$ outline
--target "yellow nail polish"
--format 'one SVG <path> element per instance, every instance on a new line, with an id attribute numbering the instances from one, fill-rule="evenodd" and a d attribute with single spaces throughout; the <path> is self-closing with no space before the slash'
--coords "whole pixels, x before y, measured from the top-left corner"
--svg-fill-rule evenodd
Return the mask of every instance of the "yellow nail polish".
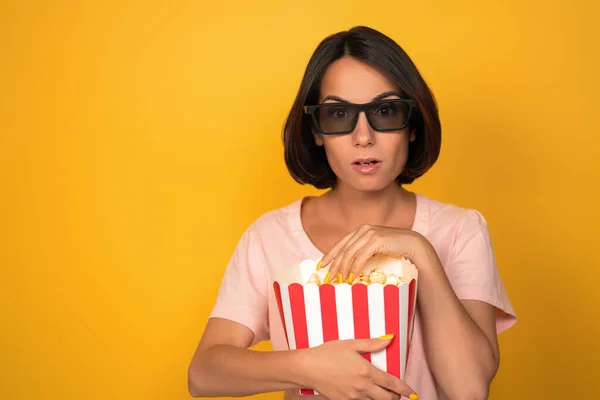
<path id="1" fill-rule="evenodd" d="M 394 334 L 388 334 L 384 335 L 378 338 L 381 340 L 390 340 L 394 338 Z"/>
<path id="2" fill-rule="evenodd" d="M 340 273 L 338 273 L 336 277 L 337 281 L 337 283 L 341 283 L 343 279 L 342 278 L 342 274 Z"/>
<path id="3" fill-rule="evenodd" d="M 419 398 L 419 396 L 415 394 L 410 394 L 409 397 L 410 400 L 418 400 Z"/>
<path id="4" fill-rule="evenodd" d="M 351 271 L 346 282 L 349 284 L 351 284 L 353 279 L 353 275 L 354 275 Z"/>
<path id="5" fill-rule="evenodd" d="M 320 259 L 317 264 L 316 266 L 316 270 L 320 270 L 320 269 L 322 265 L 322 259 Z"/>
<path id="6" fill-rule="evenodd" d="M 330 272 L 327 272 L 326 277 L 325 275 L 324 283 L 329 283 L 330 277 Z"/>

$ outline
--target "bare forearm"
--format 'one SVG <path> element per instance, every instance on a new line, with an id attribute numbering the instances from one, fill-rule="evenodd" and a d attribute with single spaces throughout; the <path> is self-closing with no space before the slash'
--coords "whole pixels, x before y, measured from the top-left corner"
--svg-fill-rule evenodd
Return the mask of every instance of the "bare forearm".
<path id="1" fill-rule="evenodd" d="M 189 368 L 189 391 L 195 397 L 240 397 L 269 392 L 282 391 L 302 387 L 301 377 L 302 363 L 301 354 L 297 351 L 260 352 L 224 345 L 218 345 L 205 350 L 203 355 Z"/>
<path id="2" fill-rule="evenodd" d="M 426 268 L 420 269 L 418 304 L 423 324 L 425 350 L 433 373 L 447 396 L 452 399 L 485 399 L 490 384 L 496 372 L 498 363 L 491 344 L 485 334 L 473 320 L 461 302 L 456 296 L 434 251 L 431 249 L 421 258 L 420 263 L 427 263 Z"/>

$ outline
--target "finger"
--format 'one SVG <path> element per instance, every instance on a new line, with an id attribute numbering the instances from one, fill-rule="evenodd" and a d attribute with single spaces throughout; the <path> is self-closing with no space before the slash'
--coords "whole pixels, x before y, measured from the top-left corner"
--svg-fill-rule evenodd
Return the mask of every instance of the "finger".
<path id="1" fill-rule="evenodd" d="M 332 247 L 332 249 L 322 258 L 318 269 L 326 267 L 336 256 L 339 251 L 343 248 L 346 243 L 356 232 L 356 230 L 353 230 L 346 235 Z"/>
<path id="2" fill-rule="evenodd" d="M 351 244 L 344 249 L 342 254 L 335 259 L 339 260 L 339 271 L 342 275 L 342 279 L 349 278 L 350 282 L 353 279 L 348 275 L 352 273 L 352 277 L 361 270 L 352 267 L 357 256 L 367 249 L 371 248 L 370 244 L 376 236 L 376 230 L 370 229 L 365 232 L 362 236 L 358 238 Z"/>
<path id="3" fill-rule="evenodd" d="M 407 398 L 417 400 L 418 397 L 413 389 L 398 378 L 378 368 L 374 367 L 376 370 L 374 374 L 374 382 L 379 386 L 390 391 L 399 395 L 407 397 Z"/>
<path id="4" fill-rule="evenodd" d="M 359 229 L 353 231 L 348 235 L 346 235 L 350 237 L 342 239 L 343 243 L 339 242 L 335 247 L 339 247 L 336 251 L 335 255 L 332 255 L 333 260 L 330 265 L 328 273 L 325 279 L 325 283 L 328 283 L 329 279 L 330 278 L 334 280 L 340 271 L 340 264 L 343 253 L 344 254 L 346 247 L 353 243 L 361 237 L 363 233 L 363 229 L 359 228 Z M 326 265 L 324 261 L 322 265 Z M 333 254 L 331 252 L 328 254 Z"/>
<path id="5" fill-rule="evenodd" d="M 372 385 L 372 387 L 368 390 L 367 395 L 369 399 L 376 400 L 392 400 L 397 397 L 395 394 L 381 387 L 376 385 Z"/>
<path id="6" fill-rule="evenodd" d="M 333 260 L 332 261 L 329 268 L 328 275 L 329 276 L 333 279 L 337 277 L 337 276 L 340 271 L 340 267 L 341 263 L 344 253 L 343 249 L 340 249 Z M 327 284 L 327 278 L 326 280 L 325 284 L 326 282 Z"/>
<path id="7" fill-rule="evenodd" d="M 394 400 L 400 400 L 401 398 L 401 396 L 385 389 L 381 388 L 383 390 L 391 397 L 388 397 L 389 399 Z"/>
<path id="8" fill-rule="evenodd" d="M 390 344 L 392 339 L 394 335 L 390 334 L 391 335 L 386 335 L 379 338 L 371 339 L 353 339 L 347 340 L 348 344 L 354 348 L 357 351 L 361 353 L 367 353 L 376 352 L 380 351 L 384 349 Z"/>
<path id="9" fill-rule="evenodd" d="M 380 243 L 376 239 L 375 235 L 373 235 L 373 238 L 362 248 L 358 251 L 353 260 L 352 264 L 349 268 L 352 272 L 356 273 L 363 270 L 366 264 L 371 257 L 379 252 Z"/>

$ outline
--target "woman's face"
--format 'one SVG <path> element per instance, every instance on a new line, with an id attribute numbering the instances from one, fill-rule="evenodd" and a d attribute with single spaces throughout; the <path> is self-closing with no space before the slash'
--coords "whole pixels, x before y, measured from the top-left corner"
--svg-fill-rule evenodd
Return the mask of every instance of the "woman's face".
<path id="1" fill-rule="evenodd" d="M 365 192 L 380 191 L 393 184 L 406 165 L 408 154 L 408 142 L 414 140 L 415 134 L 410 132 L 408 127 L 398 131 L 378 132 L 369 125 L 365 113 L 361 112 L 354 130 L 348 134 L 322 135 L 315 130 L 314 134 L 317 145 L 324 146 L 329 164 L 337 177 L 337 186 L 348 186 L 356 190 Z M 396 99 L 400 98 L 398 88 L 378 70 L 351 57 L 344 57 L 332 63 L 325 72 L 321 83 L 319 104 L 347 102 L 359 104 L 371 102 L 375 100 Z"/>

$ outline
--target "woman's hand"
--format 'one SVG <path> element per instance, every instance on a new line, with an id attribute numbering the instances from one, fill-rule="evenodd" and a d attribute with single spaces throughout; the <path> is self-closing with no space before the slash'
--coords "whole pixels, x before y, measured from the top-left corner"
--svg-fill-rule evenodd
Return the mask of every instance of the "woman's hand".
<path id="1" fill-rule="evenodd" d="M 328 400 L 350 400 L 359 399 L 388 400 L 399 399 L 400 395 L 416 400 L 418 397 L 413 390 L 398 378 L 379 369 L 364 358 L 361 353 L 382 351 L 392 341 L 384 337 L 383 339 L 361 339 L 332 341 L 316 347 L 304 350 L 305 360 L 302 364 L 308 369 L 307 380 L 307 386 L 311 387 Z"/>
<path id="2" fill-rule="evenodd" d="M 427 242 L 425 238 L 416 232 L 410 230 L 370 225 L 361 225 L 343 238 L 324 256 L 320 266 L 325 267 L 331 263 L 329 271 L 325 279 L 325 283 L 336 278 L 351 283 L 356 274 L 362 269 L 370 257 L 376 254 L 381 254 L 392 257 L 404 257 L 414 262 L 413 257 L 423 249 Z"/>

